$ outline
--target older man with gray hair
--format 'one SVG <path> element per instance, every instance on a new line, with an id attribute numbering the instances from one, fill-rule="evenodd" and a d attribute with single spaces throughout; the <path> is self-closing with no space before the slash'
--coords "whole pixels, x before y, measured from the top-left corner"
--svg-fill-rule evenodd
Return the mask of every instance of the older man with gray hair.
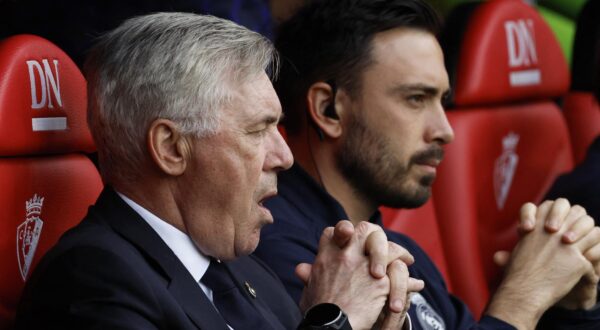
<path id="1" fill-rule="evenodd" d="M 267 74 L 277 70 L 275 50 L 267 39 L 231 22 L 213 17 L 178 13 L 160 13 L 131 19 L 99 40 L 90 53 L 86 66 L 89 100 L 89 124 L 98 149 L 99 165 L 106 187 L 83 221 L 65 235 L 40 263 L 28 283 L 17 314 L 17 328 L 104 329 L 277 329 L 302 328 L 370 328 L 378 319 L 384 328 L 399 325 L 404 318 L 407 293 L 422 289 L 423 282 L 409 278 L 406 266 L 413 258 L 402 248 L 388 242 L 380 228 L 365 222 L 355 226 L 346 221 L 325 230 L 320 243 L 320 251 L 313 265 L 303 264 L 298 267 L 298 274 L 307 281 L 304 306 L 310 309 L 303 318 L 277 277 L 262 262 L 250 255 L 258 244 L 261 227 L 274 221 L 263 202 L 277 193 L 277 172 L 291 167 L 292 155 L 276 127 L 282 115 L 280 105 Z"/>

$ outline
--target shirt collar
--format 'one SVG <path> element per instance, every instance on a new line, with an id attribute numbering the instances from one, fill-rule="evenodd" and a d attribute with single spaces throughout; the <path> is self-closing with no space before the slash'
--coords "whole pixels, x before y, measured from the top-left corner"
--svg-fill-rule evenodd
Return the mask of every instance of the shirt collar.
<path id="1" fill-rule="evenodd" d="M 119 192 L 116 193 L 148 223 L 174 253 L 198 283 L 208 268 L 210 262 L 209 258 L 202 254 L 195 245 L 188 235 L 150 212 L 126 196 Z"/>

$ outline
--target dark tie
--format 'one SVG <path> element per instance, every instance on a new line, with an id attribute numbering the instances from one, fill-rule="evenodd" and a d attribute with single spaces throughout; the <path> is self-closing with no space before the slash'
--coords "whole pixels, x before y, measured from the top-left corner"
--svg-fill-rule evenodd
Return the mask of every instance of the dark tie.
<path id="1" fill-rule="evenodd" d="M 248 299 L 253 299 L 245 292 L 240 291 L 240 289 L 234 282 L 229 272 L 221 262 L 211 259 L 208 269 L 202 278 L 201 281 L 213 291 L 213 302 L 217 309 L 226 321 L 234 330 L 253 329 L 267 329 L 271 328 L 259 313 L 257 309 L 252 306 Z"/>

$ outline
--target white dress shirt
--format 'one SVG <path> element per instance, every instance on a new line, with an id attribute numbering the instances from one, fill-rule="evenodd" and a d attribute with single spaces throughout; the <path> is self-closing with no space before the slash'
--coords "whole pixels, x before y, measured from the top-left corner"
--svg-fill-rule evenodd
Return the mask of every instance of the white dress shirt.
<path id="1" fill-rule="evenodd" d="M 212 303 L 213 297 L 212 290 L 205 285 L 200 281 L 202 277 L 208 269 L 210 262 L 209 258 L 200 252 L 188 235 L 155 215 L 121 193 L 117 192 L 120 197 L 146 221 L 161 238 L 174 253 L 189 272 L 205 293 Z"/>
<path id="2" fill-rule="evenodd" d="M 210 262 L 209 258 L 202 254 L 195 245 L 188 235 L 155 215 L 121 193 L 117 192 L 120 197 L 149 224 L 153 229 L 176 255 L 193 277 L 212 303 L 213 297 L 212 290 L 205 285 L 200 281 L 202 277 L 208 269 Z M 411 330 L 412 326 L 409 316 L 407 312 L 407 318 L 404 325 L 404 329 Z M 228 325 L 229 329 L 233 329 Z"/>

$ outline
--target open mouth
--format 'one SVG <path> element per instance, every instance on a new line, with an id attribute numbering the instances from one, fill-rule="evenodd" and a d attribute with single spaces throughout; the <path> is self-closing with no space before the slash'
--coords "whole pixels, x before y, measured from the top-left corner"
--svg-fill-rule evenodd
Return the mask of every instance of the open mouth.
<path id="1" fill-rule="evenodd" d="M 277 195 L 277 191 L 275 190 L 273 191 L 271 191 L 263 196 L 258 202 L 259 206 L 264 207 L 264 202 L 265 202 L 269 199 Z"/>

